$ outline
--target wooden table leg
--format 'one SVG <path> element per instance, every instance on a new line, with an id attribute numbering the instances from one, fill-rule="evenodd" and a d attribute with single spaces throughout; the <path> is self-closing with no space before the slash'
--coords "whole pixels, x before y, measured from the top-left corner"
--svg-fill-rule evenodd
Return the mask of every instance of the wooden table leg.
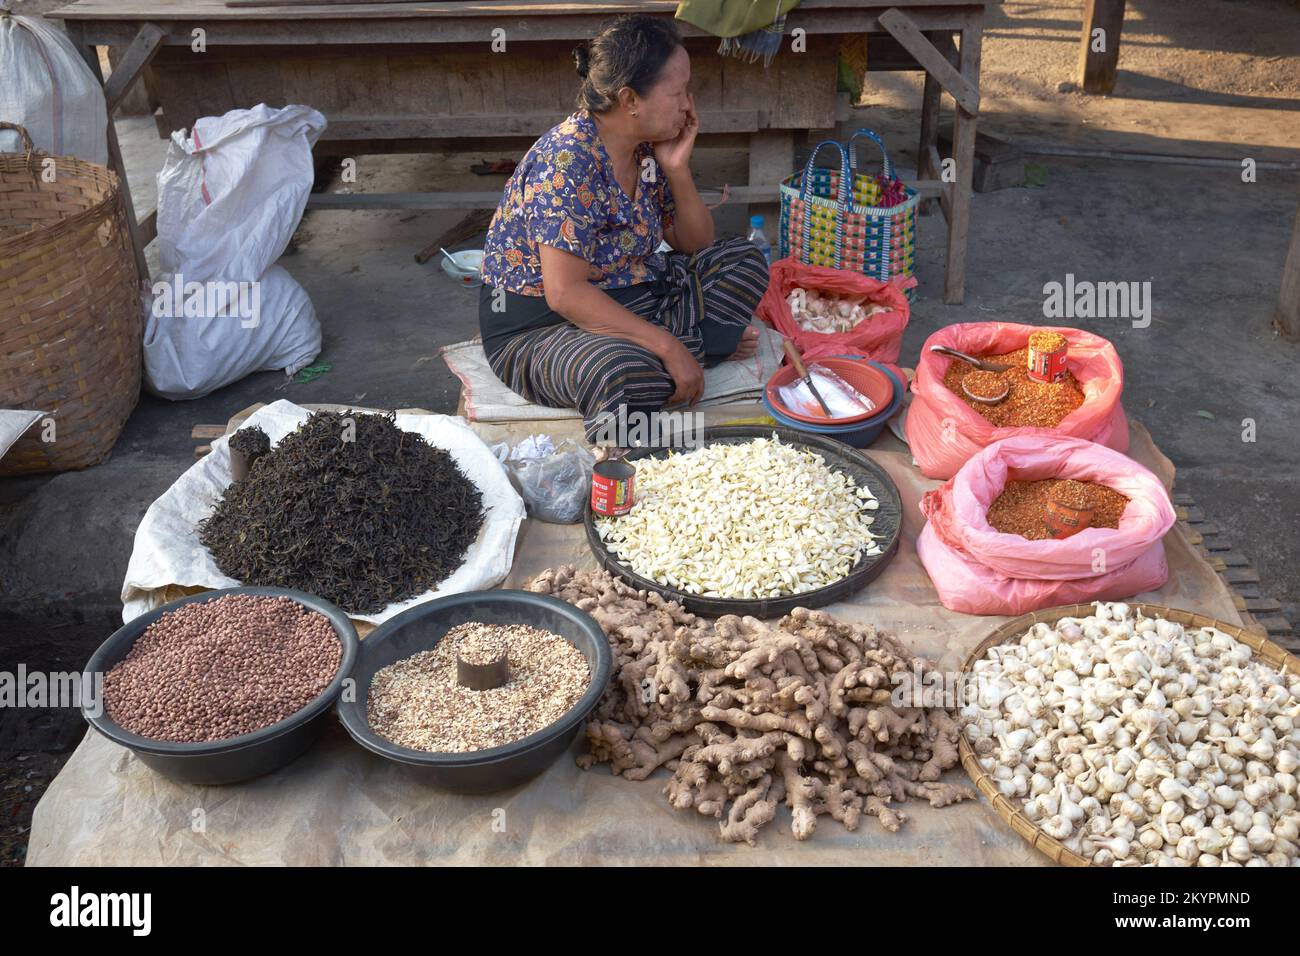
<path id="1" fill-rule="evenodd" d="M 1109 95 L 1115 87 L 1123 21 L 1125 12 L 1125 0 L 1085 0 L 1078 70 L 1078 84 L 1084 93 Z M 1100 44 L 1101 50 L 1093 49 Z M 1095 31 L 1101 32 L 1094 38 Z"/>
<path id="2" fill-rule="evenodd" d="M 1276 314 L 1275 325 L 1283 336 L 1292 340 L 1300 339 L 1300 209 L 1298 207 L 1287 257 L 1284 265 L 1279 302 Z"/>
<path id="3" fill-rule="evenodd" d="M 119 187 L 124 203 L 128 228 L 138 272 L 138 277 L 142 284 L 148 284 L 150 277 L 125 167 L 111 111 L 107 115 L 106 134 L 109 165 L 118 175 Z M 83 43 L 80 33 L 71 33 L 78 28 L 74 22 L 68 21 L 64 24 L 69 30 L 72 39 L 97 81 L 103 86 L 104 80 L 96 45 Z"/>
<path id="4" fill-rule="evenodd" d="M 934 105 L 932 122 L 937 127 L 938 92 L 932 89 L 932 83 L 953 97 L 955 104 L 953 157 L 955 181 L 941 186 L 940 194 L 948 224 L 948 241 L 944 301 L 950 304 L 959 304 L 963 299 L 966 246 L 974 162 L 975 120 L 980 107 L 979 76 L 983 18 L 983 7 L 972 7 L 964 14 L 960 31 L 961 45 L 955 66 L 951 58 L 951 39 L 946 32 L 938 37 L 939 44 L 921 32 L 914 20 L 898 8 L 892 8 L 880 15 L 879 22 L 916 60 L 926 72 L 926 97 Z M 942 168 L 935 149 L 925 142 L 927 120 L 923 103 L 922 147 L 926 155 L 924 162 L 930 169 Z"/>
<path id="5" fill-rule="evenodd" d="M 951 186 L 951 192 L 944 299 L 946 304 L 960 304 L 963 300 L 973 175 L 976 128 L 976 116 L 968 111 L 958 102 L 955 108 L 953 139 L 956 181 Z M 960 72 L 967 81 L 978 88 L 982 40 L 983 8 L 970 14 L 968 23 L 961 29 Z"/>
<path id="6" fill-rule="evenodd" d="M 748 186 L 752 187 L 776 185 L 794 169 L 794 133 L 790 130 L 761 130 L 750 133 L 749 148 Z M 779 203 L 749 203 L 749 214 L 764 216 L 764 228 L 768 240 L 772 245 L 774 258 L 778 255 L 779 239 L 778 235 L 780 207 Z"/>
<path id="7" fill-rule="evenodd" d="M 924 77 L 919 143 L 917 153 L 917 180 L 934 180 L 940 178 L 940 170 L 935 168 L 932 159 L 932 151 L 937 149 L 941 105 L 940 100 L 941 88 L 937 79 L 927 72 Z M 920 205 L 921 213 L 926 214 L 933 212 L 935 200 L 926 198 Z"/>

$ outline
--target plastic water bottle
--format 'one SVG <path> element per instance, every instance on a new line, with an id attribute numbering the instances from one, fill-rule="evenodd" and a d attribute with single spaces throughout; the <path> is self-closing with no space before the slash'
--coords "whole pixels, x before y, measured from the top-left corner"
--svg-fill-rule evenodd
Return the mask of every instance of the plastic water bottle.
<path id="1" fill-rule="evenodd" d="M 763 216 L 755 215 L 750 217 L 750 231 L 747 237 L 748 241 L 756 245 L 763 255 L 770 266 L 772 260 L 772 247 L 763 231 L 764 221 Z"/>

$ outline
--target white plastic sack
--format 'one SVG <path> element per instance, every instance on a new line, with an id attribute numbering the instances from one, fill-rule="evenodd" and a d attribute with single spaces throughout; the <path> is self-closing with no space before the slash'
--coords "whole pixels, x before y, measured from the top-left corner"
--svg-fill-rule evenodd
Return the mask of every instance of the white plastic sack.
<path id="1" fill-rule="evenodd" d="M 44 412 L 29 410 L 22 410 L 0 409 L 0 459 L 4 456 L 18 439 L 36 422 L 42 418 Z"/>
<path id="2" fill-rule="evenodd" d="M 233 110 L 219 117 L 200 117 L 190 131 L 173 132 L 164 166 L 158 176 L 158 234 L 161 271 L 183 274 L 187 282 L 220 279 L 246 280 L 261 276 L 282 254 L 300 221 L 315 175 L 310 149 L 327 124 L 321 113 L 306 106 L 291 105 L 277 110 L 262 104 L 250 109 Z"/>
<path id="3" fill-rule="evenodd" d="M 197 536 L 197 523 L 210 514 L 232 478 L 227 437 L 213 441 L 211 452 L 184 472 L 148 509 L 138 527 L 122 590 L 124 623 L 162 604 L 161 591 L 170 584 L 215 589 L 233 587 L 241 583 L 223 574 Z M 517 531 L 525 515 L 524 503 L 511 484 L 500 462 L 463 419 L 446 415 L 397 414 L 397 427 L 422 435 L 430 444 L 447 450 L 460 469 L 481 490 L 486 518 L 461 567 L 435 589 L 372 614 L 354 614 L 352 619 L 378 624 L 402 611 L 435 598 L 495 586 L 508 575 L 513 561 Z M 259 426 L 275 444 L 310 416 L 310 411 L 284 399 L 257 410 L 242 427 Z"/>
<path id="4" fill-rule="evenodd" d="M 202 294 L 188 297 L 174 275 L 163 275 L 154 283 L 153 294 L 146 296 L 146 321 L 143 345 L 145 384 L 150 391 L 170 400 L 198 398 L 254 372 L 283 369 L 290 377 L 312 362 L 320 352 L 322 338 L 321 327 L 307 293 L 284 268 L 272 264 L 258 282 L 245 284 L 237 295 L 232 284 L 198 283 Z M 221 297 L 208 294 L 223 288 L 231 290 L 223 310 Z"/>
<path id="5" fill-rule="evenodd" d="M 25 126 L 37 150 L 54 155 L 69 155 L 100 165 L 107 165 L 107 112 L 101 85 L 65 34 L 40 17 L 8 15 L 9 0 L 0 0 L 0 119 Z M 23 153 L 22 141 L 14 130 L 0 130 L 0 153 Z"/>

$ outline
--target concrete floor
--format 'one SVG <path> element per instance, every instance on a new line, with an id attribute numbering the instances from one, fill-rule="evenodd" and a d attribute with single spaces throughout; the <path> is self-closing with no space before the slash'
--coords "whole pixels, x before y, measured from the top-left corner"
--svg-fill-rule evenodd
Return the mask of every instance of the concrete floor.
<path id="1" fill-rule="evenodd" d="M 1279 340 L 1269 329 L 1300 182 L 1296 172 L 1262 171 L 1251 185 L 1240 182 L 1240 158 L 1300 161 L 1300 15 L 1288 0 L 1185 0 L 1176 5 L 1134 0 L 1116 97 L 1094 98 L 1055 91 L 1072 72 L 1078 3 L 1054 3 L 1009 2 L 994 18 L 987 41 L 982 129 L 1018 143 L 1062 143 L 1224 157 L 1230 166 L 1200 167 L 1030 157 L 1047 168 L 1045 185 L 977 195 L 973 207 L 966 300 L 960 307 L 943 305 L 944 227 L 938 214 L 919 222 L 918 295 L 904 343 L 903 362 L 913 363 L 927 334 L 954 322 L 997 320 L 1043 323 L 1043 283 L 1066 279 L 1152 282 L 1153 322 L 1142 330 L 1123 320 L 1074 321 L 1114 341 L 1127 367 L 1124 404 L 1178 467 L 1178 490 L 1187 491 L 1261 574 L 1263 590 L 1300 621 L 1300 364 L 1300 346 Z M 315 212 L 306 217 L 282 263 L 310 293 L 325 330 L 321 360 L 334 368 L 311 384 L 287 384 L 280 373 L 256 374 L 200 400 L 174 403 L 143 396 L 108 463 L 83 472 L 0 481 L 0 669 L 73 667 L 120 622 L 119 592 L 135 529 L 145 509 L 193 460 L 192 425 L 222 422 L 250 403 L 278 399 L 454 410 L 459 386 L 437 356 L 438 347 L 476 334 L 475 294 L 451 284 L 433 262 L 417 266 L 411 256 L 458 220 L 457 213 Z M 5 764 L 10 755 L 66 750 L 64 722 L 35 713 L 0 721 L 0 816 L 22 821 L 57 763 Z M 357 191 L 486 190 L 505 180 L 470 175 L 469 165 L 498 154 L 360 157 Z M 904 171 L 912 164 L 919 90 L 910 74 L 872 74 L 866 97 L 846 127 L 868 126 L 884 133 Z M 153 177 L 166 150 L 149 119 L 118 121 L 137 207 L 153 209 Z M 695 167 L 700 185 L 744 182 L 745 156 L 737 151 L 699 150 Z M 726 205 L 717 211 L 720 232 L 743 232 L 745 209 Z M 1216 47 L 1215 19 L 1225 10 L 1235 26 Z M 21 858 L 0 833 L 0 864 Z M 1257 441 L 1242 442 L 1242 421 L 1257 422 Z M 1253 48 L 1239 34 L 1261 37 Z"/>

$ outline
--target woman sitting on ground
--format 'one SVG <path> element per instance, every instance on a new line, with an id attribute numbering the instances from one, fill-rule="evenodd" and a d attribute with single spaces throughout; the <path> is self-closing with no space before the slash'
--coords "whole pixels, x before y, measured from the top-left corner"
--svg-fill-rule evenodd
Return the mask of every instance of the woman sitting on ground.
<path id="1" fill-rule="evenodd" d="M 582 82 L 578 110 L 535 142 L 511 176 L 487 234 L 479 314 L 483 344 L 494 373 L 515 392 L 537 404 L 579 409 L 592 441 L 607 413 L 652 413 L 680 403 L 694 404 L 703 394 L 703 364 L 753 355 L 758 335 L 749 323 L 768 282 L 767 262 L 756 246 L 740 238 L 715 242 L 713 221 L 694 184 L 688 163 L 700 125 L 689 93 L 690 59 L 671 20 L 633 14 L 614 21 L 575 55 Z M 674 252 L 655 252 L 664 239 Z"/>

